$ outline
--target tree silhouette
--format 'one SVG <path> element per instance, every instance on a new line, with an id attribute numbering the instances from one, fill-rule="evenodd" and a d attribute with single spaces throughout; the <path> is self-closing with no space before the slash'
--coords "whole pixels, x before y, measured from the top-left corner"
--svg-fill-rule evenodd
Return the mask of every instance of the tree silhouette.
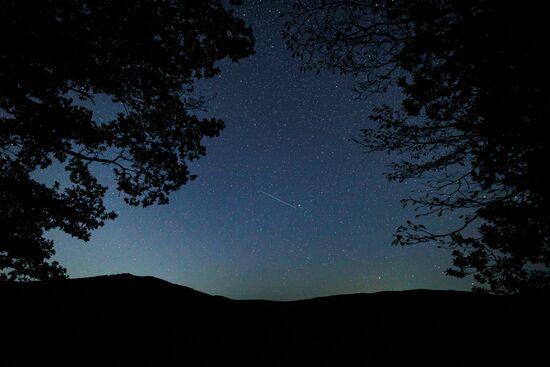
<path id="1" fill-rule="evenodd" d="M 167 203 L 169 194 L 196 177 L 187 169 L 187 163 L 206 154 L 201 138 L 217 136 L 225 125 L 220 119 L 199 119 L 192 112 L 204 108 L 203 99 L 192 96 L 194 81 L 219 74 L 214 62 L 228 57 L 235 61 L 252 54 L 254 41 L 250 27 L 234 15 L 230 7 L 240 2 L 234 1 L 226 8 L 220 0 L 119 1 L 115 0 L 34 1 L 22 0 L 5 0 L 0 8 L 0 29 L 2 49 L 0 60 L 0 280 L 41 279 L 65 276 L 65 270 L 56 262 L 48 262 L 54 251 L 52 242 L 44 238 L 44 231 L 57 228 L 81 240 L 88 240 L 92 231 L 117 215 L 104 207 L 103 199 L 106 189 L 91 172 L 92 165 L 112 166 L 118 189 L 128 204 L 144 206 Z M 93 115 L 94 99 L 99 95 L 109 97 L 125 111 L 111 121 L 98 121 Z M 49 186 L 36 180 L 32 173 L 39 169 L 44 169 L 56 163 L 63 164 L 69 178 L 69 184 L 56 182 Z"/>
<path id="2" fill-rule="evenodd" d="M 403 205 L 413 205 L 418 212 L 417 217 L 451 215 L 459 220 L 456 228 L 440 233 L 420 223 L 408 222 L 397 229 L 393 244 L 405 245 L 429 243 L 452 249 L 453 267 L 446 272 L 460 278 L 472 273 L 478 284 L 475 288 L 498 293 L 512 293 L 529 288 L 548 288 L 550 284 L 550 241 L 549 186 L 545 178 L 549 153 L 547 130 L 544 125 L 550 117 L 550 100 L 548 71 L 550 48 L 543 35 L 547 29 L 544 9 L 536 2 L 518 3 L 493 0 L 357 0 L 296 1 L 287 21 L 283 36 L 294 56 L 303 59 L 303 70 L 319 70 L 326 68 L 355 75 L 360 79 L 356 91 L 364 97 L 370 92 L 399 88 L 404 98 L 399 106 L 378 105 L 371 118 L 378 126 L 362 130 L 362 139 L 355 140 L 370 152 L 381 151 L 400 154 L 401 158 L 392 165 L 389 180 L 422 179 L 429 186 L 423 196 L 403 199 Z"/>

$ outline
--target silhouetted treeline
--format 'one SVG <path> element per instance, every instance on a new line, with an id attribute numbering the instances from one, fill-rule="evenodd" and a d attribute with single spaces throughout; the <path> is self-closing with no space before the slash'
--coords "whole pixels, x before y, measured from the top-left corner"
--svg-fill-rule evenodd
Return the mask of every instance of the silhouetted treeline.
<path id="1" fill-rule="evenodd" d="M 194 112 L 205 109 L 204 101 L 193 93 L 193 81 L 219 74 L 216 62 L 225 58 L 235 61 L 253 54 L 254 41 L 251 29 L 232 12 L 232 6 L 219 0 L 124 1 L 112 0 L 97 1 L 3 0 L 0 7 L 0 210 L 0 280 L 61 278 L 66 272 L 57 262 L 48 261 L 54 253 L 53 242 L 43 237 L 46 230 L 57 229 L 86 242 L 92 231 L 116 217 L 116 213 L 106 209 L 103 200 L 107 188 L 93 175 L 91 167 L 101 165 L 111 167 L 118 190 L 129 205 L 167 204 L 169 194 L 196 177 L 189 172 L 187 163 L 207 154 L 202 138 L 218 136 L 225 124 L 217 118 L 198 118 Z M 62 185 L 58 182 L 43 183 L 36 180 L 35 172 L 56 164 L 67 170 L 67 181 Z M 97 119 L 95 101 L 98 96 L 104 100 L 112 100 L 116 114 L 110 122 Z"/>
<path id="2" fill-rule="evenodd" d="M 362 0 L 356 1 L 298 0 L 289 14 L 283 35 L 293 55 L 303 60 L 305 70 L 329 69 L 357 76 L 359 96 L 367 98 L 371 93 L 399 89 L 404 97 L 398 106 L 378 105 L 370 118 L 378 127 L 364 129 L 360 139 L 353 139 L 370 152 L 382 151 L 398 155 L 388 175 L 390 180 L 419 180 L 428 186 L 421 196 L 402 199 L 403 206 L 412 205 L 417 211 L 416 219 L 398 228 L 393 241 L 399 245 L 428 244 L 452 249 L 454 267 L 446 272 L 459 278 L 473 274 L 478 288 L 497 293 L 512 293 L 525 289 L 550 288 L 550 187 L 547 180 L 547 158 L 550 154 L 547 124 L 550 118 L 550 82 L 547 70 L 550 63 L 550 44 L 546 39 L 548 24 L 544 2 L 518 2 L 491 0 Z M 426 225 L 425 216 L 445 216 L 456 218 L 456 225 L 447 231 L 438 232 Z"/>

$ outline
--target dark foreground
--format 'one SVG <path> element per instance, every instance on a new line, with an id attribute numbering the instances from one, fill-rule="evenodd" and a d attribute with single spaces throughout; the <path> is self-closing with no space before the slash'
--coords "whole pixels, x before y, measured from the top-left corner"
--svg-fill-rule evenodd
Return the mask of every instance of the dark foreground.
<path id="1" fill-rule="evenodd" d="M 208 295 L 154 278 L 119 275 L 48 283 L 0 284 L 0 307 L 2 327 L 0 350 L 0 366 L 52 365 L 82 365 L 115 366 L 125 365 L 178 366 L 347 366 L 354 365 L 369 366 L 433 364 L 442 365 L 494 365 L 505 362 L 528 366 L 548 359 L 550 344 L 549 297 L 539 294 L 505 297 L 487 296 L 461 292 L 431 291 L 425 290 L 337 296 L 292 302 L 238 301 Z"/>

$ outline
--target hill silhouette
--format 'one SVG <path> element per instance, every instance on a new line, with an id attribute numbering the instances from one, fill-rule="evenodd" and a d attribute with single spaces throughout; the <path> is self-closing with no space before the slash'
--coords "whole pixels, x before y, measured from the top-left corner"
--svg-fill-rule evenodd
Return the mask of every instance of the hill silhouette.
<path id="1" fill-rule="evenodd" d="M 60 281 L 0 284 L 1 311 L 3 323 L 2 366 L 19 366 L 39 363 L 50 365 L 147 365 L 226 366 L 383 365 L 399 362 L 456 365 L 518 361 L 526 365 L 544 356 L 549 340 L 547 332 L 549 325 L 548 312 L 550 304 L 548 294 L 525 294 L 513 296 L 495 296 L 453 291 L 418 290 L 334 296 L 287 302 L 256 300 L 236 300 L 209 295 L 155 278 L 123 274 Z"/>

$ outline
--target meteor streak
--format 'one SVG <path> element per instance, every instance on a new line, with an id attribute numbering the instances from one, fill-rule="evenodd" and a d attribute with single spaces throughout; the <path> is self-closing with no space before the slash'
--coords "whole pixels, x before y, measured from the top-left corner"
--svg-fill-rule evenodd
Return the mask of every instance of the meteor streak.
<path id="1" fill-rule="evenodd" d="M 298 207 L 291 204 L 270 194 L 261 190 L 259 190 L 259 192 L 281 203 L 294 209 L 298 209 Z"/>

